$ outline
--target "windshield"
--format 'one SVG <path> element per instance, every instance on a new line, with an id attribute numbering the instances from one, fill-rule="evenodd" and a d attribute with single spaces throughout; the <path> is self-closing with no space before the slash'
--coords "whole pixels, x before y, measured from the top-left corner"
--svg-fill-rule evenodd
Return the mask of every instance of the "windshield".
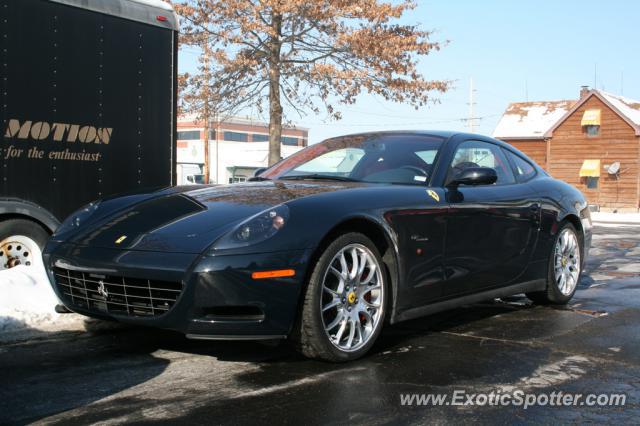
<path id="1" fill-rule="evenodd" d="M 279 179 L 325 179 L 357 181 L 375 183 L 414 184 L 424 184 L 430 176 L 437 153 L 444 140 L 440 137 L 410 134 L 372 134 L 341 137 L 327 140 L 296 153 L 260 174 L 260 178 Z"/>

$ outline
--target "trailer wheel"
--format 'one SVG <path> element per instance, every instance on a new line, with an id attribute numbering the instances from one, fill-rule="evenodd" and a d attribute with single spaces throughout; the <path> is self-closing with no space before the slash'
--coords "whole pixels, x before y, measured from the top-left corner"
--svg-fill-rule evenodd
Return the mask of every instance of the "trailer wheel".
<path id="1" fill-rule="evenodd" d="M 49 237 L 48 232 L 38 224 L 32 221 L 23 219 L 11 219 L 0 222 L 0 271 L 20 265 L 32 267 L 43 268 L 42 255 L 42 250 Z"/>

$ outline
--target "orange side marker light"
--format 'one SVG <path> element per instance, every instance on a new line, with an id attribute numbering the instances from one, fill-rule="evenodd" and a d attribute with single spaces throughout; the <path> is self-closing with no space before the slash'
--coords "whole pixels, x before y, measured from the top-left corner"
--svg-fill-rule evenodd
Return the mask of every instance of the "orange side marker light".
<path id="1" fill-rule="evenodd" d="M 281 270 L 277 270 L 263 271 L 253 272 L 251 275 L 252 279 L 266 279 L 271 278 L 290 277 L 295 275 L 295 269 L 283 269 Z"/>

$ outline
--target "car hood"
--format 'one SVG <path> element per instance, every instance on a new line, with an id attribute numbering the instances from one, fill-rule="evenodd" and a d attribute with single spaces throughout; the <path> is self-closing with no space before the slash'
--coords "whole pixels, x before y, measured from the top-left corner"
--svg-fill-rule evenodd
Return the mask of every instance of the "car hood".
<path id="1" fill-rule="evenodd" d="M 266 209 L 301 197 L 347 189 L 355 185 L 350 183 L 328 182 L 291 182 L 275 181 L 228 185 L 197 187 L 178 187 L 163 191 L 111 214 L 104 216 L 100 219 L 83 227 L 69 242 L 80 245 L 131 250 L 191 253 L 202 253 L 216 240 L 246 219 Z"/>

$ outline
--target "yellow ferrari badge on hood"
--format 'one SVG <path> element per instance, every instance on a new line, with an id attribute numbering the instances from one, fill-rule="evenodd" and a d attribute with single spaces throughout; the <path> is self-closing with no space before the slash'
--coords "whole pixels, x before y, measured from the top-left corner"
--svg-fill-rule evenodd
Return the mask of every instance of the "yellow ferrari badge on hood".
<path id="1" fill-rule="evenodd" d="M 119 244 L 123 242 L 127 237 L 128 236 L 124 235 L 120 237 L 114 242 L 117 244 Z"/>
<path id="2" fill-rule="evenodd" d="M 439 196 L 435 191 L 431 190 L 427 190 L 428 195 L 433 198 L 436 202 L 438 202 L 440 201 L 440 197 Z"/>

